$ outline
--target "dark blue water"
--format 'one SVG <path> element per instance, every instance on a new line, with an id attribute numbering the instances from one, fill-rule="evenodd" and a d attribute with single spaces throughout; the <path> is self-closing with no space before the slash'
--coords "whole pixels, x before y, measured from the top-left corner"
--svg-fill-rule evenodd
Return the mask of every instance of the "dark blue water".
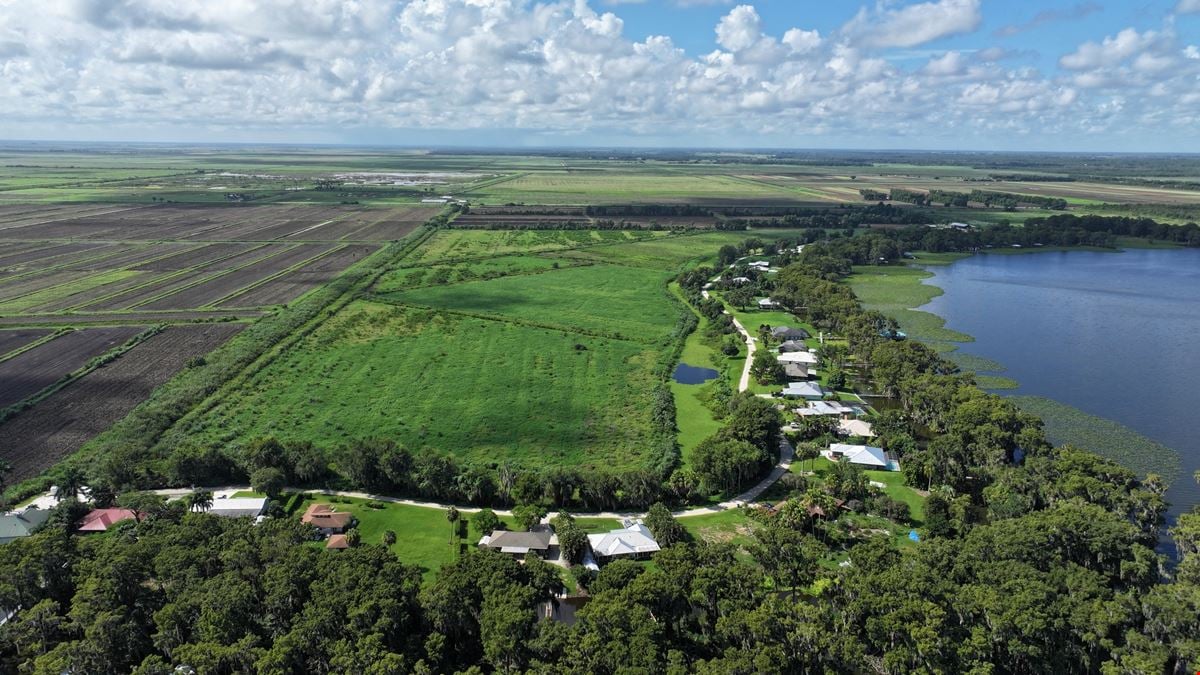
<path id="1" fill-rule="evenodd" d="M 706 368 L 693 366 L 680 362 L 674 372 L 673 377 L 676 382 L 683 384 L 700 384 L 716 378 L 719 374 L 717 370 Z"/>
<path id="2" fill-rule="evenodd" d="M 1200 440 L 1195 421 L 1200 405 L 1200 250 L 1134 250 L 1117 253 L 1073 252 L 1018 255 L 978 255 L 947 266 L 929 268 L 936 275 L 928 281 L 946 292 L 921 309 L 943 316 L 949 328 L 974 335 L 976 342 L 962 345 L 961 350 L 998 361 L 1008 368 L 1003 374 L 1020 382 L 1020 389 L 1006 393 L 1045 396 L 1124 425 L 1179 452 L 1184 471 L 1169 488 L 1170 521 L 1200 501 L 1200 491 L 1190 476 L 1200 467 Z"/>

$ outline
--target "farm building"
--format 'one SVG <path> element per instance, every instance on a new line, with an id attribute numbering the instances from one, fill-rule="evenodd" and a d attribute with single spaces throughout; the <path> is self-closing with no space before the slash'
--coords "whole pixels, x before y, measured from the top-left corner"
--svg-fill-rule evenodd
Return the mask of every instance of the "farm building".
<path id="1" fill-rule="evenodd" d="M 826 392 L 819 384 L 807 382 L 790 382 L 780 395 L 786 398 L 801 398 L 814 401 L 824 398 Z"/>
<path id="2" fill-rule="evenodd" d="M 479 546 L 494 550 L 520 558 L 531 552 L 543 558 L 548 557 L 558 546 L 557 537 L 548 526 L 541 525 L 529 532 L 518 532 L 502 530 L 495 530 L 489 535 L 485 535 L 479 542 Z"/>
<path id="3" fill-rule="evenodd" d="M 137 518 L 137 513 L 131 509 L 111 508 L 95 509 L 84 516 L 79 523 L 77 531 L 86 533 L 107 531 L 118 523 Z"/>
<path id="4" fill-rule="evenodd" d="M 243 498 L 230 497 L 214 500 L 210 508 L 203 510 L 209 514 L 226 517 L 257 517 L 264 513 L 268 502 L 267 498 Z M 200 510 L 198 507 L 192 510 Z"/>
<path id="5" fill-rule="evenodd" d="M 45 509 L 29 508 L 22 512 L 16 512 L 0 515 L 0 544 L 4 544 L 29 535 L 49 519 L 51 512 Z"/>
<path id="6" fill-rule="evenodd" d="M 338 511 L 330 504 L 311 504 L 301 517 L 301 522 L 315 527 L 324 535 L 342 534 L 354 524 L 355 519 L 352 513 Z"/>
<path id="7" fill-rule="evenodd" d="M 589 543 L 597 561 L 602 562 L 621 558 L 636 559 L 645 559 L 661 549 L 648 528 L 640 521 L 624 520 L 623 528 L 605 533 L 588 535 Z"/>
<path id="8" fill-rule="evenodd" d="M 822 456 L 834 462 L 840 461 L 844 458 L 851 463 L 875 470 L 898 471 L 900 466 L 896 460 L 888 458 L 884 450 L 880 448 L 862 445 L 839 444 L 831 444 L 828 449 L 821 452 Z"/>

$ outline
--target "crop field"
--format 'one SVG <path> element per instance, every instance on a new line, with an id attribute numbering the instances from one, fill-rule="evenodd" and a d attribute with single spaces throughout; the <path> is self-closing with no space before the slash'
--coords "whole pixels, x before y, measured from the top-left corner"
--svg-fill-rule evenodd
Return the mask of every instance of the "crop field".
<path id="1" fill-rule="evenodd" d="M 0 424 L 0 458 L 14 467 L 8 479 L 18 481 L 35 476 L 77 449 L 121 418 L 150 395 L 153 390 L 183 368 L 189 359 L 209 352 L 240 331 L 243 325 L 235 323 L 172 326 L 149 338 L 112 362 L 93 371 L 30 408 Z"/>
<path id="2" fill-rule="evenodd" d="M 82 367 L 90 360 L 120 345 L 141 332 L 141 327 L 131 326 L 83 329 L 62 335 L 0 363 L 0 408 L 11 406 L 39 392 L 57 381 L 64 376 Z"/>
<path id="3" fill-rule="evenodd" d="M 348 307 L 235 390 L 223 392 L 214 408 L 173 431 L 181 436 L 221 445 L 241 444 L 261 435 L 308 440 L 330 449 L 350 438 L 382 437 L 395 439 L 414 449 L 429 449 L 477 462 L 513 461 L 533 465 L 557 465 L 622 467 L 638 464 L 646 448 L 649 400 L 657 348 L 641 343 L 359 300 Z"/>
<path id="4" fill-rule="evenodd" d="M 51 329 L 39 328 L 17 329 L 0 330 L 0 359 L 10 358 L 11 353 L 24 348 L 28 345 L 49 335 L 53 332 Z"/>
<path id="5" fill-rule="evenodd" d="M 511 202 L 555 204 L 559 203 L 578 204 L 609 202 L 650 202 L 669 203 L 725 201 L 790 201 L 795 198 L 792 191 L 765 183 L 724 175 L 687 175 L 670 172 L 564 171 L 558 172 L 540 171 L 516 175 L 508 180 L 497 181 L 463 193 L 472 200 L 490 204 Z"/>

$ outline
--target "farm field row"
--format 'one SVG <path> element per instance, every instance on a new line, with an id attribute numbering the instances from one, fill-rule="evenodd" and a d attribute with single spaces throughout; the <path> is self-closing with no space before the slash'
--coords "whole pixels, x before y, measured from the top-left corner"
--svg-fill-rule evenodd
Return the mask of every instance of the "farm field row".
<path id="1" fill-rule="evenodd" d="M 84 329 L 67 333 L 19 354 L 0 363 L 0 409 L 18 403 L 50 386 L 65 376 L 81 368 L 91 359 L 107 352 L 137 335 L 144 327 L 132 326 Z"/>
<path id="2" fill-rule="evenodd" d="M 145 340 L 114 361 L 89 373 L 58 392 L 0 424 L 0 458 L 13 466 L 8 478 L 14 482 L 35 476 L 78 449 L 86 442 L 106 429 L 147 398 L 154 389 L 184 367 L 190 358 L 208 353 L 241 330 L 244 325 L 235 323 L 172 326 Z M 80 331 L 81 336 L 92 331 Z"/>

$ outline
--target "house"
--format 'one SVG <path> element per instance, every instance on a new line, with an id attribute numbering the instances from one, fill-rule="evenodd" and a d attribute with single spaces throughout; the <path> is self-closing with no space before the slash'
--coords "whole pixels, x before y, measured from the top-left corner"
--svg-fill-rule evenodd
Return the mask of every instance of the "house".
<path id="1" fill-rule="evenodd" d="M 739 276 L 731 279 L 732 284 L 741 285 L 746 284 L 751 282 L 750 278 L 743 276 Z"/>
<path id="2" fill-rule="evenodd" d="M 797 340 L 788 340 L 779 345 L 778 350 L 781 354 L 783 353 L 801 351 L 809 351 L 808 346 L 803 341 Z"/>
<path id="3" fill-rule="evenodd" d="M 0 544 L 4 544 L 29 535 L 48 520 L 51 514 L 50 510 L 34 508 L 29 508 L 22 512 L 14 512 L 0 515 Z"/>
<path id="4" fill-rule="evenodd" d="M 829 401 L 819 400 L 810 402 L 807 407 L 794 409 L 794 412 L 802 417 L 817 416 L 837 416 L 844 417 L 855 416 L 865 414 L 861 407 L 847 405 L 840 401 Z"/>
<path id="5" fill-rule="evenodd" d="M 818 375 L 817 371 L 809 368 L 803 364 L 787 363 L 782 364 L 786 377 L 793 379 L 806 379 Z"/>
<path id="6" fill-rule="evenodd" d="M 837 462 L 844 458 L 851 463 L 877 470 L 896 471 L 900 469 L 897 461 L 889 458 L 881 448 L 862 445 L 832 444 L 828 449 L 821 452 L 822 455 L 831 461 Z"/>
<path id="7" fill-rule="evenodd" d="M 494 550 L 520 558 L 531 552 L 543 558 L 549 557 L 558 547 L 557 537 L 551 528 L 541 524 L 531 531 L 525 532 L 518 532 L 503 530 L 495 530 L 489 535 L 485 535 L 479 542 L 480 546 Z"/>
<path id="8" fill-rule="evenodd" d="M 777 308 L 781 305 L 775 301 L 770 298 L 763 298 L 757 300 L 757 304 L 760 309 L 772 309 Z"/>
<path id="9" fill-rule="evenodd" d="M 770 262 L 766 261 L 756 261 L 748 263 L 748 267 L 761 271 L 767 271 L 770 267 Z"/>
<path id="10" fill-rule="evenodd" d="M 619 558 L 638 559 L 648 559 L 653 553 L 659 551 L 660 547 L 650 531 L 640 520 L 624 520 L 623 528 L 605 533 L 588 535 L 589 543 L 596 558 L 600 563 Z"/>
<path id="11" fill-rule="evenodd" d="M 771 330 L 771 335 L 772 339 L 782 342 L 787 341 L 800 341 L 810 337 L 806 330 L 784 326 L 777 326 Z"/>
<path id="12" fill-rule="evenodd" d="M 204 509 L 193 507 L 193 511 L 203 511 L 210 514 L 225 517 L 257 517 L 263 514 L 266 509 L 268 498 L 242 498 L 228 497 L 214 500 L 210 508 Z"/>
<path id="13" fill-rule="evenodd" d="M 792 363 L 810 366 L 816 366 L 819 362 L 817 355 L 808 351 L 794 351 L 778 354 L 778 361 L 781 363 Z"/>
<path id="14" fill-rule="evenodd" d="M 871 423 L 857 419 L 843 419 L 838 422 L 837 430 L 839 434 L 847 436 L 868 437 L 874 437 L 873 427 Z"/>
<path id="15" fill-rule="evenodd" d="M 137 513 L 131 509 L 113 508 L 92 509 L 82 518 L 77 527 L 77 531 L 84 533 L 107 531 L 118 523 L 137 518 Z"/>
<path id="16" fill-rule="evenodd" d="M 824 398 L 826 392 L 819 384 L 807 382 L 790 382 L 780 395 L 786 398 L 802 398 L 808 400 L 819 400 Z"/>
<path id="17" fill-rule="evenodd" d="M 349 549 L 350 545 L 346 535 L 342 534 L 333 534 L 328 539 L 325 548 L 332 550 L 340 550 Z"/>
<path id="18" fill-rule="evenodd" d="M 352 513 L 338 511 L 330 504 L 311 504 L 301 517 L 301 522 L 315 527 L 324 535 L 330 535 L 343 533 L 354 525 L 355 519 Z"/>

